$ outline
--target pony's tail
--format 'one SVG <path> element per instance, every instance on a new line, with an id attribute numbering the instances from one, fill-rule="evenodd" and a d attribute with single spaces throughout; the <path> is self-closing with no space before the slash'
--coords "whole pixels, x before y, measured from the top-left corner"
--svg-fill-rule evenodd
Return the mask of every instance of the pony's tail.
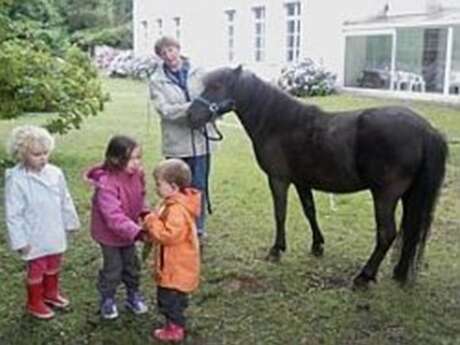
<path id="1" fill-rule="evenodd" d="M 403 214 L 400 233 L 402 233 L 402 246 L 399 262 L 394 269 L 394 278 L 399 281 L 404 282 L 409 280 L 414 281 L 416 277 L 417 269 L 420 267 L 424 252 L 426 242 L 428 238 L 436 204 L 445 175 L 446 167 L 446 162 L 448 155 L 448 147 L 445 138 L 439 133 L 434 130 L 430 130 L 424 134 L 423 145 L 423 157 L 421 165 L 411 186 L 407 192 L 403 195 Z"/>

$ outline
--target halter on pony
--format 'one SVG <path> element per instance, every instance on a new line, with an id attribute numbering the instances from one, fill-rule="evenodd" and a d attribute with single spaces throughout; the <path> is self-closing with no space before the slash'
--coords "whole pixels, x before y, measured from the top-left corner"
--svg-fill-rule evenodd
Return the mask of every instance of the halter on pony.
<path id="1" fill-rule="evenodd" d="M 189 114 L 188 116 L 188 120 L 190 128 L 192 144 L 193 156 L 196 156 L 196 147 L 194 133 L 195 130 L 199 130 L 202 135 L 204 136 L 206 145 L 206 155 L 209 156 L 209 141 L 219 141 L 223 140 L 223 135 L 216 125 L 215 120 L 220 116 L 229 111 L 234 110 L 234 100 L 226 100 L 219 103 L 211 102 L 200 96 L 194 99 L 200 102 L 207 106 L 209 111 L 209 117 L 203 126 L 199 127 L 197 126 L 193 126 Z M 212 207 L 209 196 L 209 189 L 207 179 L 206 181 L 205 192 L 207 196 L 206 198 L 208 211 L 212 215 Z M 217 134 L 217 137 L 209 137 L 206 124 L 209 123 Z M 207 176 L 209 173 L 209 165 L 207 162 L 206 167 L 207 171 L 206 172 Z"/>
<path id="2" fill-rule="evenodd" d="M 206 124 L 199 128 L 193 125 L 189 114 L 189 124 L 192 129 L 202 129 L 202 133 L 206 140 L 215 141 L 219 141 L 223 139 L 223 135 L 215 124 L 215 120 L 224 114 L 230 111 L 235 110 L 235 102 L 230 99 L 222 101 L 219 103 L 215 102 L 211 102 L 203 97 L 201 95 L 194 99 L 199 102 L 204 104 L 208 109 L 209 113 L 209 117 L 206 121 L 206 123 L 210 123 L 213 128 L 217 133 L 217 137 L 209 137 L 208 132 L 207 134 Z"/>

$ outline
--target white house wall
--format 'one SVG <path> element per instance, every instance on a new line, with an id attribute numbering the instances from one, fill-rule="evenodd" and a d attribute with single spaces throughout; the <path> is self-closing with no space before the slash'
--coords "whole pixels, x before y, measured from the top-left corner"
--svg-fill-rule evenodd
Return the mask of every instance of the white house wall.
<path id="1" fill-rule="evenodd" d="M 388 15 L 403 15 L 410 14 L 425 13 L 435 11 L 441 8 L 454 8 L 460 6 L 460 0 L 381 0 L 382 8 L 385 3 L 388 4 Z"/>
<path id="2" fill-rule="evenodd" d="M 152 54 L 154 42 L 158 37 L 156 25 L 157 18 L 163 20 L 163 34 L 174 36 L 173 17 L 181 17 L 181 38 L 182 52 L 205 67 L 212 68 L 217 66 L 242 64 L 269 78 L 276 76 L 286 63 L 286 29 L 285 4 L 295 0 L 134 0 L 134 50 L 136 55 Z M 384 14 L 385 5 L 387 5 L 387 15 L 425 12 L 428 7 L 460 5 L 460 0 L 349 0 L 345 1 L 329 0 L 300 0 L 302 8 L 302 27 L 301 56 L 311 58 L 322 63 L 330 70 L 338 74 L 339 84 L 343 81 L 344 59 L 344 46 L 343 23 L 348 20 L 373 17 Z M 266 30 L 265 49 L 265 61 L 261 63 L 254 60 L 253 33 L 254 27 L 252 9 L 256 6 L 265 6 L 265 26 Z M 231 64 L 227 60 L 226 10 L 235 10 L 235 61 Z M 143 26 L 142 21 L 148 22 L 147 29 Z"/>

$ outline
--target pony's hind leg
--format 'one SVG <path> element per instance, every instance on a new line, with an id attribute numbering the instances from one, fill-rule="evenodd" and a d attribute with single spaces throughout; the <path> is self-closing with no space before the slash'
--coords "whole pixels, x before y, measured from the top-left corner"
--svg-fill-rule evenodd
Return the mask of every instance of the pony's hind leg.
<path id="1" fill-rule="evenodd" d="M 323 255 L 324 249 L 324 239 L 320 229 L 317 222 L 315 205 L 313 196 L 312 192 L 310 188 L 306 188 L 298 185 L 295 185 L 298 194 L 303 208 L 304 213 L 308 220 L 309 221 L 313 239 L 311 250 L 313 255 L 318 257 Z"/>
<path id="2" fill-rule="evenodd" d="M 354 280 L 354 286 L 359 288 L 362 287 L 366 287 L 371 280 L 375 281 L 378 270 L 381 263 L 396 236 L 396 227 L 394 217 L 395 210 L 398 199 L 399 198 L 387 193 L 380 193 L 372 191 L 374 202 L 374 209 L 376 225 L 376 230 L 377 234 L 376 239 L 376 244 L 370 257 L 358 276 Z"/>
<path id="3" fill-rule="evenodd" d="M 394 269 L 394 278 L 402 283 L 411 282 L 415 281 L 417 270 L 420 265 L 427 239 L 429 235 L 437 200 L 442 184 L 445 175 L 446 163 L 448 152 L 447 144 L 442 136 L 429 130 L 429 132 L 425 134 L 423 151 L 424 156 L 412 184 L 403 197 L 404 208 L 404 212 L 402 228 L 402 247 L 400 260 Z"/>
<path id="4" fill-rule="evenodd" d="M 281 257 L 281 251 L 286 251 L 285 227 L 285 223 L 287 203 L 287 194 L 290 182 L 289 181 L 269 176 L 268 180 L 272 196 L 275 216 L 276 228 L 275 242 L 273 246 L 270 250 L 267 259 L 271 261 L 279 261 Z"/>
<path id="5" fill-rule="evenodd" d="M 420 212 L 418 208 L 413 206 L 413 201 L 410 193 L 406 193 L 403 197 L 402 202 L 403 208 L 403 212 L 400 233 L 402 240 L 402 244 L 399 249 L 400 258 L 398 262 L 395 266 L 393 272 L 393 278 L 402 284 L 406 283 L 408 281 L 414 281 L 417 267 L 414 258 L 416 254 L 417 245 L 420 236 L 417 232 L 417 224 L 412 221 L 417 218 L 417 213 Z"/>

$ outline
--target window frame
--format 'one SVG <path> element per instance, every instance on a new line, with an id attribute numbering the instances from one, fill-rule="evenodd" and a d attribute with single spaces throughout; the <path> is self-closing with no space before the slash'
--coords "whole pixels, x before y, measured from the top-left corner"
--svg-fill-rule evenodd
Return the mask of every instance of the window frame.
<path id="1" fill-rule="evenodd" d="M 176 16 L 172 18 L 174 25 L 174 34 L 176 39 L 180 44 L 181 40 L 181 36 L 182 20 L 180 16 Z"/>
<path id="2" fill-rule="evenodd" d="M 236 19 L 236 10 L 234 9 L 228 9 L 230 10 L 225 10 L 224 12 L 226 19 L 226 29 L 225 27 L 227 46 L 227 61 L 231 63 L 232 62 L 234 62 L 236 53 L 235 48 L 235 31 L 236 27 L 235 23 Z"/>
<path id="3" fill-rule="evenodd" d="M 260 5 L 252 8 L 253 40 L 253 45 L 254 53 L 253 57 L 255 62 L 260 63 L 265 61 L 266 55 L 266 6 Z"/>
<path id="4" fill-rule="evenodd" d="M 285 10 L 285 35 L 286 41 L 285 45 L 286 51 L 285 60 L 289 63 L 293 63 L 298 62 L 301 57 L 302 39 L 302 1 L 289 1 L 284 4 Z"/>

